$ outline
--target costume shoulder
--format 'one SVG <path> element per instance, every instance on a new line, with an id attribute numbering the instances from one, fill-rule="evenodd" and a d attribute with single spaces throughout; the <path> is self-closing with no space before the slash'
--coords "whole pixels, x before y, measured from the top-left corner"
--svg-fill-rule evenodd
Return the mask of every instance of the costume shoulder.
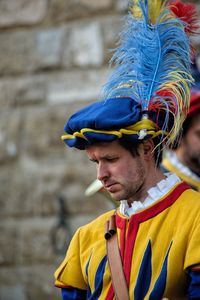
<path id="1" fill-rule="evenodd" d="M 190 220 L 191 227 L 192 225 L 196 223 L 195 222 L 196 219 L 199 224 L 200 222 L 200 193 L 196 191 L 191 188 L 189 188 L 182 193 L 177 203 L 179 207 L 179 215 L 184 217 L 188 221 Z"/>
<path id="2" fill-rule="evenodd" d="M 200 193 L 196 191 L 191 188 L 189 188 L 183 192 L 181 197 L 182 199 L 181 201 L 183 206 L 187 206 L 187 210 L 192 209 L 190 210 L 195 210 L 200 213 Z"/>
<path id="3" fill-rule="evenodd" d="M 94 219 L 94 220 L 87 224 L 80 227 L 81 234 L 87 234 L 92 231 L 93 232 L 98 232 L 98 229 L 100 229 L 102 233 L 102 227 L 105 228 L 105 224 L 107 220 L 108 220 L 110 216 L 114 214 L 115 210 L 111 210 L 107 212 Z"/>
<path id="4" fill-rule="evenodd" d="M 98 248 L 102 246 L 104 252 L 105 244 L 101 242 L 105 240 L 104 236 L 105 230 L 105 223 L 114 212 L 114 209 L 108 212 L 101 215 L 91 222 L 77 229 L 76 233 L 74 235 L 68 248 L 66 256 L 61 264 L 58 268 L 55 273 L 55 285 L 62 288 L 71 287 L 86 290 L 87 286 L 87 280 L 85 271 L 84 271 L 87 263 L 88 257 L 90 257 L 91 252 L 94 247 Z"/>

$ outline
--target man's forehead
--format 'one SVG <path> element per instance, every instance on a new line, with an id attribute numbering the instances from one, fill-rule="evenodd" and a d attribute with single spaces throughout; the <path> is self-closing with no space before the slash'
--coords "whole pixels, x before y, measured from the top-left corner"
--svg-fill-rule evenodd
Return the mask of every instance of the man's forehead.
<path id="1" fill-rule="evenodd" d="M 113 147 L 115 147 L 119 145 L 120 147 L 120 144 L 118 140 L 113 140 L 115 141 L 105 142 L 101 142 L 95 143 L 86 147 L 86 151 L 88 149 L 96 148 L 96 149 L 100 148 L 99 149 L 101 148 L 104 149 L 108 148 L 109 149 Z"/>
<path id="2" fill-rule="evenodd" d="M 123 149 L 123 148 L 120 144 L 118 140 L 111 142 L 103 142 L 94 144 L 87 147 L 86 150 L 87 154 L 96 153 L 101 153 L 101 155 L 105 156 L 110 154 L 111 153 L 116 153 Z"/>

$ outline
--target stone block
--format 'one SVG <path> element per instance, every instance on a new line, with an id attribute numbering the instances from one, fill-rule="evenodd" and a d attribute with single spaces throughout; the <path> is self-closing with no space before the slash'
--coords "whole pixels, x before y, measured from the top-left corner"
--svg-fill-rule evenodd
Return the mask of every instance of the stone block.
<path id="1" fill-rule="evenodd" d="M 35 38 L 36 40 L 35 50 L 36 54 L 35 53 L 36 59 L 36 65 L 41 69 L 56 67 L 60 66 L 61 62 L 61 56 L 63 49 L 62 50 L 63 42 L 63 38 L 65 33 L 65 29 L 63 28 L 51 28 L 53 29 L 49 29 L 38 31 Z"/>
<path id="2" fill-rule="evenodd" d="M 90 22 L 82 22 L 75 26 L 71 27 L 69 35 L 66 35 L 66 40 L 64 45 L 63 64 L 64 66 L 68 66 L 71 64 L 77 67 L 100 66 L 103 64 L 104 58 L 104 52 L 102 40 L 102 36 L 100 28 L 100 24 L 96 21 Z"/>
<path id="3" fill-rule="evenodd" d="M 115 7 L 116 11 L 123 12 L 124 14 L 127 10 L 127 2 L 128 4 L 127 0 L 119 0 L 115 1 Z"/>
<path id="4" fill-rule="evenodd" d="M 23 141 L 21 142 L 21 146 L 24 151 L 29 153 L 29 155 L 40 156 L 38 155 L 46 154 L 52 152 L 57 149 L 61 148 L 62 142 L 60 137 L 63 132 L 63 126 L 65 122 L 65 118 L 66 114 L 62 107 L 56 107 L 56 110 L 53 106 L 51 107 L 37 107 L 27 108 L 24 114 L 24 122 Z"/>
<path id="5" fill-rule="evenodd" d="M 62 41 L 63 32 L 64 28 L 53 28 L 45 30 L 21 30 L 10 32 L 0 32 L 0 74 L 14 74 L 32 72 L 38 70 L 49 68 L 57 68 L 61 63 Z"/>
<path id="6" fill-rule="evenodd" d="M 17 227 L 14 226 L 12 221 L 2 221 L 1 219 L 0 226 L 0 233 L 1 231 L 0 240 L 0 266 L 6 265 L 10 265 L 15 264 L 16 260 L 16 254 L 18 250 L 17 237 L 18 239 L 18 231 Z M 1 287 L 0 289 L 1 291 Z M 1 296 L 0 298 L 1 300 Z"/>
<path id="7" fill-rule="evenodd" d="M 3 285 L 2 287 L 0 284 L 0 299 L 3 300 L 14 300 L 12 299 L 21 300 L 25 300 L 27 299 L 25 293 L 25 287 L 19 284 L 18 285 L 8 286 Z"/>
<path id="8" fill-rule="evenodd" d="M 101 22 L 101 24 L 103 35 L 104 48 L 105 58 L 106 63 L 108 63 L 111 58 L 113 54 L 113 52 L 108 50 L 110 49 L 114 49 L 119 39 L 119 32 L 121 32 L 123 24 L 123 18 L 118 16 L 108 16 L 110 17 L 105 17 Z"/>
<path id="9" fill-rule="evenodd" d="M 23 155 L 20 160 L 8 165 L 1 165 L 0 182 L 0 203 L 1 207 L 0 214 L 2 216 L 32 216 L 41 215 L 46 216 L 54 214 L 58 209 L 56 202 L 59 195 L 66 192 L 66 197 L 71 199 L 73 202 L 71 212 L 76 211 L 76 206 L 79 207 L 84 191 L 87 186 L 93 179 L 95 175 L 94 167 L 86 157 L 84 152 L 74 151 L 71 149 L 67 149 L 63 143 L 61 143 L 62 149 L 55 152 L 48 153 L 47 149 L 44 148 L 43 157 L 41 151 L 37 150 L 37 146 L 32 143 L 32 149 L 26 149 L 27 154 L 26 155 L 23 149 Z M 83 206 L 81 210 L 82 213 L 87 212 L 92 210 L 92 205 L 88 202 Z M 86 177 L 85 170 L 87 170 L 87 175 Z"/>
<path id="10" fill-rule="evenodd" d="M 24 170 L 15 163 L 11 164 L 11 163 L 7 165 L 1 166 L 0 181 L 0 194 L 1 192 L 0 202 L 1 208 L 0 213 L 1 217 L 18 216 L 18 217 L 26 215 L 30 216 L 34 214 L 33 203 L 33 186 L 36 193 L 37 191 L 37 177 L 35 178 L 29 173 L 23 172 Z"/>
<path id="11" fill-rule="evenodd" d="M 55 288 L 54 283 L 54 277 L 53 275 L 61 260 L 61 259 L 55 263 L 53 262 L 48 265 L 42 263 L 34 265 L 18 266 L 17 268 L 13 267 L 3 267 L 0 269 L 0 299 L 3 300 L 39 300 L 47 299 L 52 300 L 60 300 L 61 296 L 60 293 L 60 289 Z M 3 299 L 1 296 L 4 296 Z M 7 295 L 9 295 L 9 299 Z"/>
<path id="12" fill-rule="evenodd" d="M 1 0 L 0 3 L 0 27 L 5 27 L 23 25 L 31 25 L 36 24 L 42 21 L 45 16 L 47 12 L 47 0 L 36 0 L 32 1 L 22 0 Z"/>
<path id="13" fill-rule="evenodd" d="M 25 216 L 29 217 L 39 215 L 47 216 L 55 214 L 58 208 L 56 204 L 56 200 L 60 193 L 62 187 L 65 183 L 66 173 L 67 173 L 66 168 L 67 161 L 63 162 L 63 157 L 61 153 L 58 153 L 59 159 L 53 155 L 45 159 L 37 158 L 34 159 L 30 157 L 23 156 L 19 162 L 1 166 L 0 179 L 0 207 L 1 205 L 0 216 L 3 217 L 14 216 L 21 217 Z"/>
<path id="14" fill-rule="evenodd" d="M 99 95 L 100 88 L 103 84 L 109 73 L 108 69 L 100 69 L 95 70 L 75 71 L 57 74 L 57 75 L 50 78 L 47 84 L 47 99 L 48 103 L 52 105 L 65 104 L 71 104 L 65 108 L 67 112 L 73 103 L 77 103 L 82 101 L 86 102 L 87 101 L 92 101 L 96 100 Z"/>
<path id="15" fill-rule="evenodd" d="M 8 109 L 2 109 L 0 113 L 0 120 L 1 118 L 0 127 L 0 164 L 5 163 L 14 159 L 16 159 L 19 153 L 19 145 L 20 141 L 19 137 L 22 123 L 20 111 L 18 110 L 12 111 Z"/>
<path id="16" fill-rule="evenodd" d="M 5 107 L 14 106 L 28 105 L 37 104 L 43 103 L 45 100 L 45 86 L 44 76 L 40 75 L 36 75 L 38 76 L 23 76 L 16 78 L 2 78 L 0 81 L 0 105 Z"/>
<path id="17" fill-rule="evenodd" d="M 78 19 L 87 17 L 91 14 L 92 16 L 101 14 L 108 11 L 108 10 L 112 8 L 112 0 L 104 0 L 100 1 L 96 0 L 91 1 L 89 0 L 76 0 L 78 1 L 70 0 L 67 1 L 63 0 L 52 0 L 50 3 L 48 19 L 50 23 L 57 22 L 55 23 L 62 22 L 67 20 L 71 20 Z"/>
<path id="18" fill-rule="evenodd" d="M 17 256 L 17 260 L 18 264 L 26 265 L 28 264 L 51 263 L 54 259 L 54 255 L 52 246 L 51 241 L 51 229 L 54 224 L 54 219 L 46 218 L 33 218 L 29 220 L 22 221 L 17 225 L 20 226 L 19 244 L 19 248 Z"/>
<path id="19" fill-rule="evenodd" d="M 0 32 L 0 74 L 13 74 L 25 72 L 29 72 L 35 69 L 35 39 L 34 41 L 35 36 L 35 32 L 24 30 L 19 31 L 7 32 Z"/>
<path id="20" fill-rule="evenodd" d="M 25 201 L 29 203 L 24 206 L 29 208 L 29 214 L 32 213 L 32 215 L 49 216 L 55 215 L 59 209 L 58 202 L 58 198 L 62 191 L 62 186 L 65 185 L 66 177 L 71 175 L 66 175 L 69 170 L 67 170 L 67 161 L 64 161 L 64 156 L 62 152 L 58 152 L 59 159 L 57 156 L 51 155 L 45 158 L 39 158 L 35 157 L 34 159 L 29 157 L 23 159 L 23 171 L 27 176 L 31 174 L 32 180 L 30 181 L 34 182 L 34 193 L 32 193 L 30 189 Z M 27 216 L 28 210 L 24 211 Z"/>
<path id="21" fill-rule="evenodd" d="M 105 9 L 107 10 L 111 7 L 112 1 L 113 0 L 101 0 L 103 1 L 93 0 L 92 2 L 89 0 L 80 0 L 80 5 L 84 6 L 85 7 L 90 11 L 96 11 Z"/>

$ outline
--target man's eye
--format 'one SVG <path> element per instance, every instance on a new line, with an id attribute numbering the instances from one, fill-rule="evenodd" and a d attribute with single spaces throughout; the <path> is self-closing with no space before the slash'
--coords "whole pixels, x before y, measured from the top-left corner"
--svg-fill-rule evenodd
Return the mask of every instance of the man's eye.
<path id="1" fill-rule="evenodd" d="M 98 164 L 98 161 L 96 160 L 90 159 L 90 161 L 96 164 Z"/>
<path id="2" fill-rule="evenodd" d="M 107 158 L 107 161 L 112 162 L 114 162 L 118 159 L 115 157 L 111 158 Z"/>

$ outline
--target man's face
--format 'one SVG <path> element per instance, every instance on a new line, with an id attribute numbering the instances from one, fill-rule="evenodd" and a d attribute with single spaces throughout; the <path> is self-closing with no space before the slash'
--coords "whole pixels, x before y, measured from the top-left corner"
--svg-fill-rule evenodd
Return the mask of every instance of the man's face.
<path id="1" fill-rule="evenodd" d="M 181 146 L 184 147 L 184 158 L 187 165 L 190 168 L 195 172 L 200 172 L 200 114 L 195 118 L 194 116 L 194 119 L 191 125 L 186 134 L 183 138 Z"/>
<path id="2" fill-rule="evenodd" d="M 102 143 L 90 146 L 86 151 L 88 156 L 90 160 L 96 163 L 97 169 L 97 177 L 102 183 L 104 187 L 112 196 L 116 200 L 121 200 L 125 199 L 131 202 L 137 198 L 137 194 L 141 194 L 142 192 L 145 180 L 145 172 L 144 161 L 140 156 L 140 146 L 138 149 L 139 156 L 133 157 L 130 152 L 120 145 L 118 141 L 113 141 L 115 142 Z"/>

